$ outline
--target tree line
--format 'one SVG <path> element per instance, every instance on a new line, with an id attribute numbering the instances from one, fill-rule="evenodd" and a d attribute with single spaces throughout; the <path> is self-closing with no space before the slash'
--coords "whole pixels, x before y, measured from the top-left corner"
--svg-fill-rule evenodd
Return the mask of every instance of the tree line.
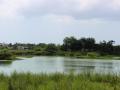
<path id="1" fill-rule="evenodd" d="M 104 40 L 99 43 L 96 43 L 96 40 L 93 38 L 83 38 L 77 39 L 74 37 L 66 37 L 63 41 L 62 49 L 66 51 L 73 51 L 88 52 L 97 52 L 101 54 L 120 54 L 120 46 L 119 45 L 117 46 L 113 45 L 115 44 L 115 41 L 111 40 L 110 41 L 106 41 Z"/>
<path id="2" fill-rule="evenodd" d="M 6 49 L 11 50 L 15 50 L 20 51 L 22 48 L 24 52 L 27 51 L 29 51 L 26 53 L 34 53 L 40 55 L 49 55 L 53 54 L 53 55 L 59 52 L 95 52 L 100 54 L 101 55 L 120 55 L 120 45 L 115 45 L 115 41 L 111 40 L 107 41 L 104 40 L 98 43 L 97 43 L 95 39 L 90 37 L 86 38 L 85 37 L 81 38 L 78 39 L 72 36 L 73 37 L 68 37 L 64 38 L 63 43 L 64 44 L 58 45 L 52 43 L 48 44 L 43 43 L 35 44 L 29 44 L 31 43 L 26 44 L 22 43 L 17 43 L 13 44 L 11 43 L 6 46 L 0 46 L 0 50 Z M 23 53 L 22 51 L 21 53 Z"/>

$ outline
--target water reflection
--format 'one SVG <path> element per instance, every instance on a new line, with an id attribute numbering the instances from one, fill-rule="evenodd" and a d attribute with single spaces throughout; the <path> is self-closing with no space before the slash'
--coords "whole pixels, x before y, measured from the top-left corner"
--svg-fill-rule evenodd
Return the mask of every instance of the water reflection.
<path id="1" fill-rule="evenodd" d="M 100 72 L 105 73 L 111 73 L 109 72 L 113 73 L 114 72 L 115 73 L 120 72 L 120 68 L 119 64 L 120 66 L 120 61 L 117 61 L 113 60 L 115 61 L 109 60 L 87 60 L 73 59 L 75 60 L 68 59 L 70 60 L 65 60 L 64 63 L 64 68 L 65 72 L 69 72 L 73 71 L 78 73 L 83 72 L 91 72 L 102 73 Z"/>
<path id="2" fill-rule="evenodd" d="M 15 71 L 18 72 L 24 72 L 41 73 L 52 73 L 61 72 L 68 73 L 72 72 L 76 73 L 87 72 L 106 73 L 119 73 L 120 71 L 120 61 L 116 60 L 94 60 L 82 59 L 78 59 L 62 57 L 34 57 L 32 58 L 24 58 L 24 60 L 18 60 L 11 62 L 0 62 L 0 72 L 2 72 L 8 74 L 9 74 Z"/>
<path id="3" fill-rule="evenodd" d="M 12 64 L 12 61 L 0 61 L 0 66 L 8 66 Z"/>

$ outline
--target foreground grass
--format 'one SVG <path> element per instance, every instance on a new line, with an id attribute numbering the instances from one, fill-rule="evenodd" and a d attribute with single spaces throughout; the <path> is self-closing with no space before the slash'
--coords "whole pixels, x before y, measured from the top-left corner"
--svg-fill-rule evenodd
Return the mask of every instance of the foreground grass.
<path id="1" fill-rule="evenodd" d="M 107 75 L 91 74 L 90 73 L 84 74 L 75 75 L 71 74 L 68 75 L 64 74 L 46 74 L 39 74 L 41 75 L 27 73 L 27 74 L 22 73 L 20 74 L 14 73 L 10 76 L 6 76 L 2 74 L 0 76 L 0 90 L 120 90 L 120 76 L 112 75 Z"/>

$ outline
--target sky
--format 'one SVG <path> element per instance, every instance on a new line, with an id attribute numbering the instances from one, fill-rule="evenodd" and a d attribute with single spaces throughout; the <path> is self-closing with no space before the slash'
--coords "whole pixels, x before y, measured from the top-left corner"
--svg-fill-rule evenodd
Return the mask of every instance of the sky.
<path id="1" fill-rule="evenodd" d="M 108 40 L 115 40 L 117 44 L 120 44 L 120 0 L 0 0 L 0 42 L 13 43 L 17 42 L 28 43 L 55 43 L 59 44 L 63 42 L 64 37 L 75 36 L 76 38 L 87 37 L 92 37 L 96 39 L 97 41 Z"/>

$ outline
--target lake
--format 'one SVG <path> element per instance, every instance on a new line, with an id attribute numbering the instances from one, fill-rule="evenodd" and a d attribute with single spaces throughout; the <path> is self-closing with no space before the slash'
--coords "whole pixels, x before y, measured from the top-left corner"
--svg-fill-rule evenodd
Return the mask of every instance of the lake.
<path id="1" fill-rule="evenodd" d="M 6 63 L 0 62 L 0 72 L 7 74 L 10 74 L 15 71 L 19 73 L 21 72 L 25 72 L 26 74 L 26 72 L 39 73 L 54 73 L 58 72 L 63 73 L 63 72 L 66 73 L 72 73 L 70 72 L 76 73 L 87 72 L 104 73 L 119 73 L 120 71 L 120 61 L 118 60 L 95 60 L 83 59 L 79 59 L 64 57 L 57 57 L 45 56 L 41 56 L 39 57 L 25 58 L 21 58 L 24 60 L 17 60 L 13 61 L 10 63 Z"/>

